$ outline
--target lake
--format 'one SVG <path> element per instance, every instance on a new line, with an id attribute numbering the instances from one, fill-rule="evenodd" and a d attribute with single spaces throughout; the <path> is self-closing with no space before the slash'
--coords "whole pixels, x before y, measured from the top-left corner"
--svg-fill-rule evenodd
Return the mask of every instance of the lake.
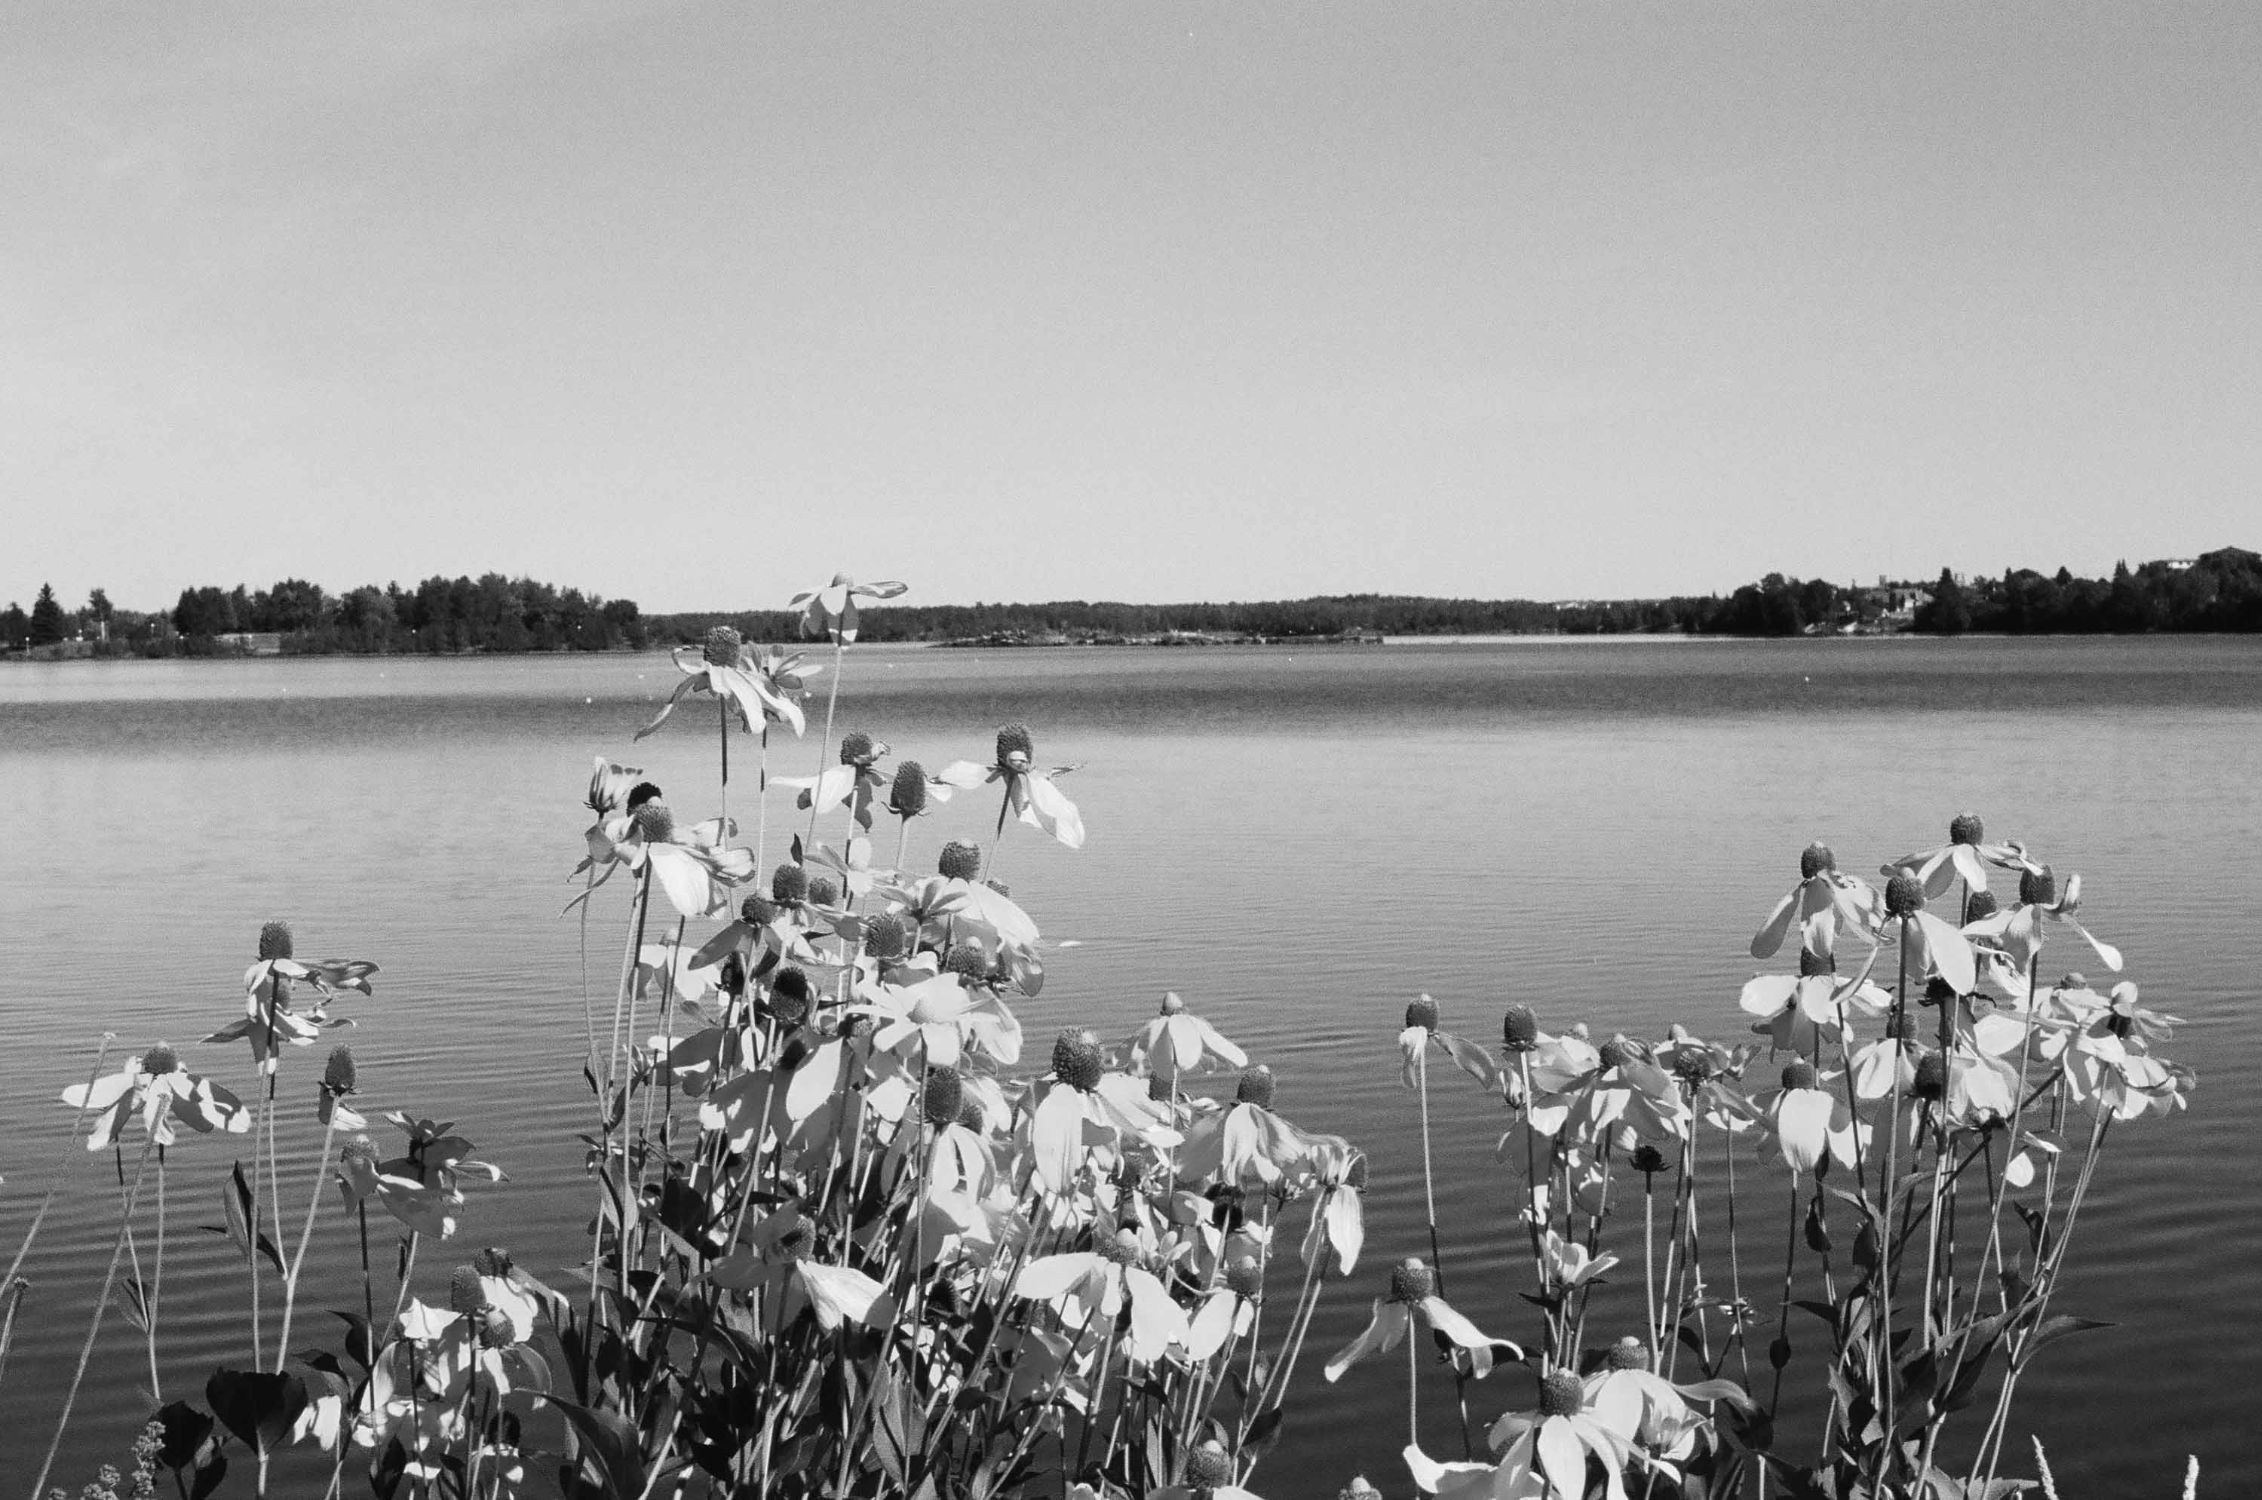
<path id="1" fill-rule="evenodd" d="M 2149 1005 L 2190 1022 L 2164 1050 L 2200 1074 L 2190 1112 L 2116 1130 L 2055 1307 L 2117 1324 L 2045 1354 L 2021 1391 L 2065 1494 L 2175 1493 L 2187 1452 L 2200 1455 L 2209 1497 L 2262 1491 L 2262 1448 L 2242 1437 L 2262 1374 L 2262 1263 L 2251 1250 L 2262 1172 L 2243 1125 L 2255 1120 L 2262 826 L 2262 639 L 1515 642 L 1255 649 L 851 650 L 837 720 L 927 764 L 987 758 L 995 724 L 1025 718 L 1091 829 L 1081 852 L 1013 828 L 996 869 L 1056 943 L 1043 996 L 1015 1006 L 1034 1040 L 1075 1025 L 1126 1038 L 1172 989 L 1278 1072 L 1282 1113 L 1365 1145 L 1373 1158 L 1367 1261 L 1322 1304 L 1281 1447 L 1256 1474 L 1260 1494 L 1331 1494 L 1356 1471 L 1404 1495 L 1401 1374 L 1362 1367 L 1330 1389 L 1316 1366 L 1360 1327 L 1389 1260 L 1426 1250 L 1413 1098 L 1399 1085 L 1394 1040 L 1408 998 L 1435 995 L 1448 1028 L 1491 1043 L 1506 1003 L 1532 1004 L 1547 1028 L 1742 1038 L 1746 943 L 1818 837 L 1854 872 L 1939 842 L 1960 810 L 2085 878 L 2084 921 L 2123 950 Z M 0 1244 L 11 1254 L 59 1161 L 69 1181 L 40 1236 L 0 1400 L 0 1474 L 35 1469 L 108 1252 L 118 1196 L 109 1157 L 76 1150 L 58 1092 L 84 1078 L 103 1030 L 136 1051 L 167 1037 L 197 1066 L 248 1092 L 244 1049 L 185 1046 L 241 1012 L 240 976 L 264 920 L 289 919 L 302 953 L 378 961 L 377 996 L 346 1005 L 367 1104 L 454 1120 L 511 1179 L 472 1193 L 463 1241 L 508 1244 L 533 1268 L 565 1265 L 585 1242 L 582 968 L 567 900 L 593 754 L 641 765 L 680 809 L 707 810 L 716 771 L 712 700 L 696 700 L 649 741 L 630 741 L 677 679 L 664 656 L 598 657 L 16 664 L 0 669 L 0 779 L 13 810 L 11 874 L 0 882 Z M 1495 1146 L 1502 1110 L 1441 1074 L 1436 1119 L 1452 1300 L 1493 1333 L 1532 1336 Z M 195 1396 L 212 1361 L 242 1346 L 242 1300 L 215 1225 L 231 1142 L 191 1138 L 175 1149 L 160 1371 L 166 1397 Z M 148 1379 L 133 1329 L 111 1321 L 57 1481 L 75 1488 L 130 1443 Z M 994 803 L 968 795 L 915 828 L 912 861 L 928 868 L 942 838 L 988 838 Z M 622 897 L 591 920 L 590 981 L 604 1004 L 618 962 Z M 752 828 L 752 741 L 737 741 L 731 809 Z M 775 773 L 807 775 L 819 755 L 812 738 L 773 746 Z M 1483 1419 L 1530 1396 L 1501 1378 L 1473 1389 Z M 1459 1449 L 1433 1386 L 1424 1441 L 1440 1457 Z M 286 1199 L 303 1204 L 311 1152 L 286 1157 Z M 344 1277 L 349 1251 L 318 1232 L 328 1269 Z M 2045 967 L 2097 967 L 2054 947 Z M 2005 1472 L 2032 1472 L 2021 1440 Z"/>

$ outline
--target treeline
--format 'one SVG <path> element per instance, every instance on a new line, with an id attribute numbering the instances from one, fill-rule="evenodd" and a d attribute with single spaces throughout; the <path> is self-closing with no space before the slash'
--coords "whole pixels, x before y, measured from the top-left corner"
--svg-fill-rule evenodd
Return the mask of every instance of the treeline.
<path id="1" fill-rule="evenodd" d="M 81 610 L 64 610 L 46 585 L 29 614 L 12 604 L 0 614 L 0 646 L 11 650 L 68 644 L 79 654 L 160 656 L 232 654 L 253 648 L 247 637 L 270 636 L 283 654 L 431 654 L 636 649 L 646 645 L 644 622 L 634 601 L 605 598 L 535 580 L 492 573 L 479 577 L 430 577 L 415 587 L 365 585 L 336 596 L 303 579 L 284 579 L 267 589 L 200 587 L 184 588 L 172 610 L 145 613 L 115 608 L 99 588 Z"/>
<path id="2" fill-rule="evenodd" d="M 2011 634 L 2069 633 L 2262 632 L 2262 554 L 2228 547 L 2184 563 L 2152 561 L 2132 569 L 2123 561 L 2107 579 L 2080 578 L 2061 567 L 2054 576 L 2022 568 L 1994 577 L 1956 578 L 1944 569 L 1929 601 L 1915 612 L 1915 630 L 1948 636 L 1967 632 Z"/>

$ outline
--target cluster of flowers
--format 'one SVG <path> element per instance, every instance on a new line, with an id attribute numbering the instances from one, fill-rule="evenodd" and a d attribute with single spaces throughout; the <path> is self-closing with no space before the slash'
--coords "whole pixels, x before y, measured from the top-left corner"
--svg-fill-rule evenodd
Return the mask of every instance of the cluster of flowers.
<path id="1" fill-rule="evenodd" d="M 1513 1176 L 1544 1330 L 1528 1362 L 1538 1387 L 1537 1410 L 1510 1412 L 1491 1431 L 1495 1460 L 1440 1463 L 1424 1452 L 1410 1420 L 1406 1461 L 1421 1489 L 1450 1496 L 1622 1496 L 1630 1485 L 1730 1496 L 1761 1482 L 1830 1495 L 1992 1496 L 2013 1485 L 1994 1477 L 2017 1378 L 2044 1344 L 2094 1324 L 2049 1311 L 2077 1214 L 2111 1125 L 2184 1108 L 2194 1077 L 2152 1050 L 2179 1023 L 2143 1007 L 2128 981 L 2101 992 L 2079 973 L 2042 979 L 2044 941 L 2061 927 L 2116 973 L 2122 956 L 2080 924 L 2080 877 L 2063 882 L 2019 844 L 1987 844 L 1979 818 L 1958 816 L 1946 845 L 1885 864 L 1876 883 L 1845 873 L 1821 843 L 1802 852 L 1799 879 L 1751 941 L 1753 957 L 1773 959 L 1796 933 L 1796 971 L 1758 974 L 1741 991 L 1755 1040 L 1724 1047 L 1675 1028 L 1661 1041 L 1548 1034 L 1527 1007 L 1509 1009 L 1498 1054 L 1438 1029 L 1438 1007 L 1425 996 L 1409 1008 L 1400 1039 L 1407 1083 L 1427 1095 L 1429 1059 L 1445 1057 L 1500 1097 L 1513 1116 L 1498 1153 Z M 1747 1301 L 1735 1230 L 1736 1158 L 1753 1150 L 1791 1173 L 1789 1236 L 1768 1359 L 1774 1390 L 1758 1400 L 1748 1339 L 1767 1319 Z M 1424 1315 L 1462 1385 L 1523 1350 L 1483 1335 L 1435 1296 L 1431 1271 L 1406 1261 L 1364 1335 L 1327 1367 L 1330 1380 Z M 1829 1332 L 1822 1462 L 1794 1463 L 1775 1433 L 1795 1307 L 1816 1314 Z M 1635 1195 L 1642 1203 L 1640 1330 L 1604 1347 L 1585 1338 L 1593 1291 L 1633 1254 L 1604 1249 L 1607 1227 Z M 1994 1402 L 1967 1473 L 1948 1474 L 1935 1462 L 1943 1423 L 1982 1396 L 1992 1375 Z M 1705 1131 L 1721 1143 L 1723 1172 L 1703 1172 Z M 1700 1224 L 1730 1226 L 1726 1250 L 1699 1235 Z M 2007 905 L 1989 887 L 1999 874 L 2016 888 Z M 1927 909 L 1954 894 L 1957 921 Z"/>

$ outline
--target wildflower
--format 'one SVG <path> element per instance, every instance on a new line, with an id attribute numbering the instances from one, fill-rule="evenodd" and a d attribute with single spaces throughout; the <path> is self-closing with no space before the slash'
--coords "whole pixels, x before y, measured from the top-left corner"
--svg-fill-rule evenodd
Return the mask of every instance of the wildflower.
<path id="1" fill-rule="evenodd" d="M 295 959 L 293 935 L 285 922 L 267 922 L 260 932 L 257 960 L 245 971 L 246 1017 L 202 1039 L 206 1044 L 249 1039 L 260 1072 L 271 1074 L 279 1067 L 278 1043 L 307 1046 L 325 1029 L 349 1023 L 328 1017 L 323 1002 L 347 992 L 371 994 L 369 979 L 378 966 L 365 960 L 327 959 L 309 962 Z M 320 997 L 305 1011 L 294 1010 L 292 1002 L 297 984 L 307 984 Z"/>
<path id="2" fill-rule="evenodd" d="M 418 1119 L 397 1111 L 384 1116 L 409 1136 L 404 1155 L 373 1164 L 352 1166 L 348 1192 L 362 1199 L 373 1195 L 390 1214 L 413 1230 L 442 1239 L 451 1237 L 456 1227 L 456 1214 L 465 1201 L 459 1185 L 461 1173 L 475 1173 L 497 1183 L 505 1179 L 501 1170 L 489 1163 L 471 1158 L 472 1142 L 453 1132 L 452 1123 Z"/>
<path id="3" fill-rule="evenodd" d="M 869 832 L 874 820 L 873 808 L 882 788 L 891 782 L 877 770 L 877 763 L 890 752 L 890 745 L 861 732 L 852 732 L 842 738 L 838 764 L 813 777 L 773 777 L 775 784 L 800 791 L 795 803 L 800 809 L 849 807 L 857 825 Z"/>
<path id="4" fill-rule="evenodd" d="M 1501 1081 L 1498 1066 L 1485 1048 L 1438 1029 L 1439 1010 L 1435 1001 L 1425 993 L 1406 1007 L 1404 1028 L 1398 1038 L 1403 1058 L 1402 1077 L 1406 1087 L 1414 1087 L 1427 1050 L 1432 1046 L 1444 1052 L 1455 1064 L 1489 1090 L 1497 1090 Z"/>
<path id="5" fill-rule="evenodd" d="M 1927 900 L 1922 883 L 1912 874 L 1904 871 L 1895 873 L 1888 882 L 1885 896 L 1886 920 L 1877 927 L 1880 942 L 1898 937 L 1911 941 L 1924 963 L 1949 983 L 1958 994 L 1970 994 L 1977 986 L 1976 958 L 1970 943 L 1958 929 L 1923 909 Z"/>
<path id="6" fill-rule="evenodd" d="M 677 910 L 686 917 L 714 916 L 728 910 L 730 888 L 752 877 L 753 859 L 750 850 L 724 847 L 723 841 L 734 830 L 727 820 L 715 819 L 680 829 L 665 801 L 656 795 L 638 805 L 635 811 L 610 825 L 615 834 L 618 857 L 632 872 L 648 870 Z"/>
<path id="7" fill-rule="evenodd" d="M 899 596 L 908 590 L 906 583 L 891 581 L 859 583 L 846 573 L 836 573 L 829 584 L 797 593 L 789 603 L 789 608 L 801 611 L 800 629 L 805 636 L 829 635 L 839 645 L 854 643 L 859 631 L 858 599 L 887 599 Z"/>
<path id="8" fill-rule="evenodd" d="M 1504 1414 L 1491 1430 L 1490 1438 L 1500 1455 L 1493 1469 L 1494 1494 L 1520 1492 L 1514 1487 L 1540 1480 L 1550 1493 L 1566 1496 L 1585 1496 L 1588 1455 L 1598 1459 L 1606 1477 L 1603 1493 L 1607 1500 L 1625 1500 L 1622 1471 L 1633 1456 L 1632 1437 L 1587 1409 L 1584 1383 L 1574 1373 L 1559 1370 L 1541 1380 L 1536 1410 Z"/>
<path id="9" fill-rule="evenodd" d="M 99 1151 L 117 1139 L 130 1118 L 140 1115 L 145 1130 L 159 1146 L 167 1146 L 176 1139 L 173 1124 L 177 1120 L 197 1132 L 245 1133 L 252 1119 L 239 1098 L 224 1088 L 184 1069 L 174 1048 L 162 1042 L 113 1073 L 87 1083 L 75 1084 L 62 1091 L 62 1103 L 95 1115 L 87 1140 L 88 1151 Z"/>
<path id="10" fill-rule="evenodd" d="M 1055 1042 L 1051 1082 L 1040 1084 L 1041 1095 L 1028 1116 L 1028 1141 L 1037 1178 L 1050 1193 L 1066 1192 L 1087 1159 L 1089 1138 L 1117 1144 L 1125 1133 L 1158 1149 L 1177 1145 L 1185 1138 L 1168 1121 L 1167 1112 L 1148 1097 L 1145 1081 L 1106 1069 L 1095 1037 L 1065 1030 Z"/>
<path id="11" fill-rule="evenodd" d="M 820 1329 L 829 1333 L 852 1321 L 874 1329 L 892 1326 L 896 1315 L 895 1300 L 873 1277 L 849 1267 L 831 1265 L 809 1259 L 815 1234 L 797 1204 L 788 1202 L 749 1231 L 749 1243 L 707 1269 L 706 1279 L 729 1290 L 751 1291 L 759 1287 L 783 1286 L 784 1298 L 779 1316 L 782 1323 L 796 1319 L 804 1308 L 813 1313 Z"/>
<path id="12" fill-rule="evenodd" d="M 1130 1041 L 1130 1054 L 1135 1066 L 1145 1066 L 1154 1077 L 1171 1082 L 1213 1058 L 1229 1067 L 1244 1067 L 1248 1061 L 1245 1053 L 1207 1022 L 1189 1012 L 1177 992 L 1165 992 L 1158 1015 L 1143 1025 Z"/>
<path id="13" fill-rule="evenodd" d="M 1740 1009 L 1758 1018 L 1751 1030 L 1769 1037 L 1775 1048 L 1811 1054 L 1819 1042 L 1839 1039 L 1849 1018 L 1875 1018 L 1891 1006 L 1891 995 L 1868 979 L 1868 967 L 1850 980 L 1839 980 L 1830 953 L 1802 945 L 1798 975 L 1760 975 L 1745 983 L 1739 998 Z M 1813 934 L 1826 941 L 1827 933 Z"/>
<path id="14" fill-rule="evenodd" d="M 1219 1441 L 1210 1438 L 1187 1453 L 1183 1483 L 1159 1487 L 1147 1492 L 1146 1500 L 1260 1500 L 1256 1495 L 1232 1482 L 1236 1468 L 1234 1458 Z M 1072 1491 L 1070 1500 L 1080 1500 Z"/>
<path id="15" fill-rule="evenodd" d="M 1784 1159 L 1795 1173 L 1813 1171 L 1824 1157 L 1843 1163 L 1854 1162 L 1867 1143 L 1868 1127 L 1852 1117 L 1840 1088 L 1824 1088 L 1824 1076 L 1806 1061 L 1794 1061 L 1783 1066 L 1780 1088 L 1754 1097 L 1752 1103 L 1774 1135 Z"/>
<path id="16" fill-rule="evenodd" d="M 1934 849 L 1904 856 L 1883 867 L 1883 874 L 1911 873 L 1922 883 L 1926 896 L 1935 899 L 1945 894 L 1958 876 L 1974 894 L 1988 890 L 1988 867 L 2016 869 L 2023 857 L 2017 845 L 1991 845 L 1984 842 L 1984 824 L 1976 814 L 1962 813 L 1951 819 L 1948 842 Z"/>
<path id="17" fill-rule="evenodd" d="M 1311 1136 L 1310 1162 L 1321 1190 L 1314 1200 L 1311 1219 L 1300 1253 L 1308 1265 L 1328 1247 L 1335 1251 L 1338 1273 L 1347 1275 L 1355 1267 L 1363 1246 L 1363 1193 L 1367 1178 L 1367 1159 L 1339 1136 Z"/>
<path id="18" fill-rule="evenodd" d="M 1323 1371 L 1326 1380 L 1334 1384 L 1348 1368 L 1369 1354 L 1394 1349 L 1404 1339 L 1416 1314 L 1435 1332 L 1458 1349 L 1488 1356 L 1497 1347 L 1506 1347 L 1512 1360 L 1522 1360 L 1524 1351 L 1510 1341 L 1490 1338 L 1435 1293 L 1435 1273 L 1418 1258 L 1409 1257 L 1392 1269 L 1390 1295 L 1375 1300 L 1369 1326 L 1329 1360 Z"/>
<path id="19" fill-rule="evenodd" d="M 1126 1347 L 1131 1360 L 1148 1363 L 1161 1358 L 1173 1345 L 1189 1342 L 1189 1318 L 1149 1267 L 1157 1258 L 1156 1236 L 1146 1228 L 1125 1227 L 1100 1238 L 1093 1249 L 1044 1256 L 1027 1262 L 1015 1282 L 1012 1296 L 1053 1305 L 1067 1327 L 1079 1327 L 1094 1318 L 1112 1322 L 1128 1303 L 1130 1314 Z"/>
<path id="20" fill-rule="evenodd" d="M 360 1130 L 366 1127 L 366 1120 L 343 1101 L 357 1091 L 357 1069 L 349 1047 L 341 1045 L 332 1049 L 318 1093 L 318 1118 L 325 1126 L 348 1130 Z"/>
<path id="21" fill-rule="evenodd" d="M 1078 768 L 1072 764 L 1039 771 L 1034 767 L 1033 742 L 1026 725 L 1009 724 L 997 731 L 994 761 L 986 766 L 969 761 L 956 761 L 938 773 L 936 780 L 955 788 L 967 789 L 1001 781 L 1005 790 L 998 821 L 1000 832 L 1008 815 L 1040 829 L 1071 849 L 1080 848 L 1086 835 L 1079 810 L 1054 786 L 1054 779 Z"/>
<path id="22" fill-rule="evenodd" d="M 639 740 L 655 732 L 686 696 L 694 692 L 713 693 L 734 711 L 744 731 L 752 733 L 758 726 L 773 722 L 789 725 L 797 736 L 803 732 L 804 718 L 794 696 L 801 687 L 801 677 L 788 662 L 771 664 L 772 670 L 758 670 L 756 658 L 736 629 L 719 625 L 711 628 L 701 646 L 678 646 L 671 656 L 683 679 L 655 718 L 634 734 Z M 781 687 L 781 680 L 793 684 L 790 688 Z"/>
<path id="23" fill-rule="evenodd" d="M 1833 933 L 1841 926 L 1865 933 L 1874 929 L 1881 915 L 1877 892 L 1866 882 L 1838 871 L 1835 856 L 1828 846 L 1816 841 L 1801 853 L 1799 883 L 1781 900 L 1751 942 L 1749 951 L 1755 960 L 1772 957 L 1795 921 L 1803 928 L 1818 917 L 1826 921 Z"/>
<path id="24" fill-rule="evenodd" d="M 1693 1423 L 1701 1419 L 1690 1402 L 1726 1399 L 1739 1406 L 1747 1406 L 1750 1400 L 1736 1383 L 1719 1378 L 1680 1386 L 1653 1372 L 1651 1350 L 1638 1338 L 1626 1335 L 1608 1351 L 1603 1365 L 1586 1378 L 1582 1391 L 1584 1406 L 1598 1422 L 1640 1443 L 1654 1453 L 1663 1451 L 1685 1437 Z"/>
<path id="25" fill-rule="evenodd" d="M 1200 1307 L 1190 1318 L 1190 1332 L 1185 1342 L 1188 1355 L 1198 1361 L 1210 1358 L 1231 1339 L 1246 1335 L 1255 1321 L 1257 1301 L 1261 1298 L 1263 1271 L 1256 1259 L 1244 1257 L 1227 1265 L 1217 1284 L 1205 1295 Z"/>
<path id="26" fill-rule="evenodd" d="M 969 1040 L 969 1016 L 975 1002 L 955 974 L 941 973 L 910 986 L 881 983 L 861 992 L 870 998 L 846 1008 L 849 1015 L 871 1015 L 877 1023 L 870 1042 L 875 1051 L 897 1050 L 916 1037 L 928 1065 L 953 1068 L 960 1060 L 963 1041 Z"/>
<path id="27" fill-rule="evenodd" d="M 1973 935 L 1995 939 L 2021 971 L 2027 969 L 2043 947 L 2045 925 L 2053 921 L 2069 927 L 2083 938 L 2110 969 L 2118 973 L 2124 965 L 2120 951 L 2091 934 L 2077 919 L 2082 903 L 2081 877 L 2078 873 L 2066 878 L 2062 890 L 2050 866 L 2027 861 L 2021 856 L 2019 898 L 2015 905 L 1972 924 Z"/>
<path id="28" fill-rule="evenodd" d="M 1559 1298 L 1581 1286 L 1598 1279 L 1620 1261 L 1614 1253 L 1594 1253 L 1575 1239 L 1567 1239 L 1557 1230 L 1549 1228 L 1540 1242 L 1542 1267 L 1550 1294 Z"/>
<path id="29" fill-rule="evenodd" d="M 1177 1162 L 1180 1180 L 1197 1183 L 1216 1173 L 1226 1182 L 1243 1185 L 1253 1181 L 1271 1186 L 1307 1164 L 1312 1156 L 1313 1140 L 1270 1109 L 1276 1084 L 1269 1067 L 1259 1065 L 1242 1074 L 1233 1103 L 1220 1112 L 1204 1116 L 1189 1129 Z"/>

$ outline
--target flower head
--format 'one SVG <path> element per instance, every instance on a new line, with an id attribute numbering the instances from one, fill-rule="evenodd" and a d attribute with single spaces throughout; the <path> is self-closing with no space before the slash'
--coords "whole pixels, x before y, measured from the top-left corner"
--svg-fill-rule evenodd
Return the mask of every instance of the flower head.
<path id="1" fill-rule="evenodd" d="M 846 573 L 836 573 L 828 584 L 798 593 L 789 601 L 789 607 L 801 612 L 800 629 L 805 636 L 829 635 L 840 646 L 856 641 L 860 625 L 859 599 L 892 599 L 906 592 L 907 584 L 893 581 L 859 582 Z"/>

